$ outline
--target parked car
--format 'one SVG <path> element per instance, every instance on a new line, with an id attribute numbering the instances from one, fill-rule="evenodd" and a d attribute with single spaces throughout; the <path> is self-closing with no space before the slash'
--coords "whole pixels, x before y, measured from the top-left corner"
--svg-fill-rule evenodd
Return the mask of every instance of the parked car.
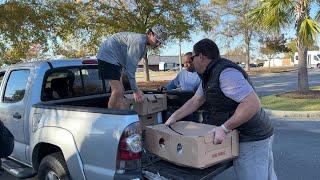
<path id="1" fill-rule="evenodd" d="M 264 65 L 264 63 L 259 63 L 258 62 L 257 67 L 263 67 Z"/>
<path id="2" fill-rule="evenodd" d="M 258 67 L 258 65 L 253 63 L 250 63 L 250 66 L 251 68 Z"/>
<path id="3" fill-rule="evenodd" d="M 183 177 L 197 179 L 209 178 L 218 174 L 231 166 L 233 161 L 224 162 L 203 170 L 182 167 L 174 165 L 142 151 L 142 135 L 138 115 L 132 110 L 118 110 L 108 109 L 106 101 L 110 95 L 107 91 L 107 83 L 99 78 L 96 60 L 56 60 L 54 61 L 42 61 L 13 65 L 0 70 L 0 115 L 1 119 L 6 127 L 11 131 L 15 138 L 15 144 L 13 152 L 10 157 L 2 160 L 2 167 L 11 174 L 19 178 L 27 178 L 37 175 L 40 180 L 53 178 L 60 179 L 65 178 L 79 180 L 86 179 L 90 180 L 109 179 L 137 179 L 145 177 L 151 178 L 160 175 L 167 178 Z M 168 109 L 176 108 L 189 99 L 182 93 L 177 93 L 168 98 Z"/>

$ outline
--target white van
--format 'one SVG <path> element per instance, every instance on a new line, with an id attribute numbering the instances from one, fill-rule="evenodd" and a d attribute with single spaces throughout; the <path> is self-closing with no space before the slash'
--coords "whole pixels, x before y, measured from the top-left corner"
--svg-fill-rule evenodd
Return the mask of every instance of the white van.
<path id="1" fill-rule="evenodd" d="M 310 68 L 320 68 L 320 51 L 308 51 L 307 54 L 307 67 Z M 298 64 L 298 52 L 295 52 L 294 57 L 294 65 L 297 66 Z"/>

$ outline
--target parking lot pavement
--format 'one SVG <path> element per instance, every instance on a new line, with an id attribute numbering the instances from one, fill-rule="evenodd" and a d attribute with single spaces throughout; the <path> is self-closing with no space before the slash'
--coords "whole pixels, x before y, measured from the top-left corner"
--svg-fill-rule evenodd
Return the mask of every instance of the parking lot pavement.
<path id="1" fill-rule="evenodd" d="M 4 172 L 3 169 L 0 169 L 0 180 L 17 180 L 17 179 Z"/>

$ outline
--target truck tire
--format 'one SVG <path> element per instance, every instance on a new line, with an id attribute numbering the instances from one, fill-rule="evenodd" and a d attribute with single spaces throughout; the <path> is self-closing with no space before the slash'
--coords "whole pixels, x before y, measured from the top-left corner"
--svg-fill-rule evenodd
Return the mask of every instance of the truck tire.
<path id="1" fill-rule="evenodd" d="M 51 154 L 44 157 L 41 161 L 38 172 L 38 179 L 41 180 L 69 180 L 69 172 L 62 153 L 61 152 L 57 152 L 52 154 Z"/>

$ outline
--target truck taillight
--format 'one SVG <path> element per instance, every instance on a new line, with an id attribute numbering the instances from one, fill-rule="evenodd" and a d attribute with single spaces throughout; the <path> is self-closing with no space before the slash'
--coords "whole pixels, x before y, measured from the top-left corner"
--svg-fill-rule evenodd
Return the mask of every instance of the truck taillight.
<path id="1" fill-rule="evenodd" d="M 142 148 L 141 135 L 139 134 L 133 134 L 128 137 L 125 136 L 121 137 L 120 143 L 119 146 L 119 156 L 120 160 L 129 160 L 140 159 L 141 155 Z"/>
<path id="2" fill-rule="evenodd" d="M 141 136 L 142 132 L 141 130 L 140 123 L 138 122 L 131 124 L 125 128 L 125 129 L 121 136 L 119 146 L 119 156 L 120 160 L 131 160 L 140 159 L 141 155 L 142 147 L 142 141 Z"/>
<path id="3" fill-rule="evenodd" d="M 139 122 L 135 122 L 126 127 L 121 136 L 118 148 L 117 169 L 117 174 L 121 174 L 128 170 L 136 169 L 140 167 L 140 161 L 142 153 L 142 131 Z"/>

